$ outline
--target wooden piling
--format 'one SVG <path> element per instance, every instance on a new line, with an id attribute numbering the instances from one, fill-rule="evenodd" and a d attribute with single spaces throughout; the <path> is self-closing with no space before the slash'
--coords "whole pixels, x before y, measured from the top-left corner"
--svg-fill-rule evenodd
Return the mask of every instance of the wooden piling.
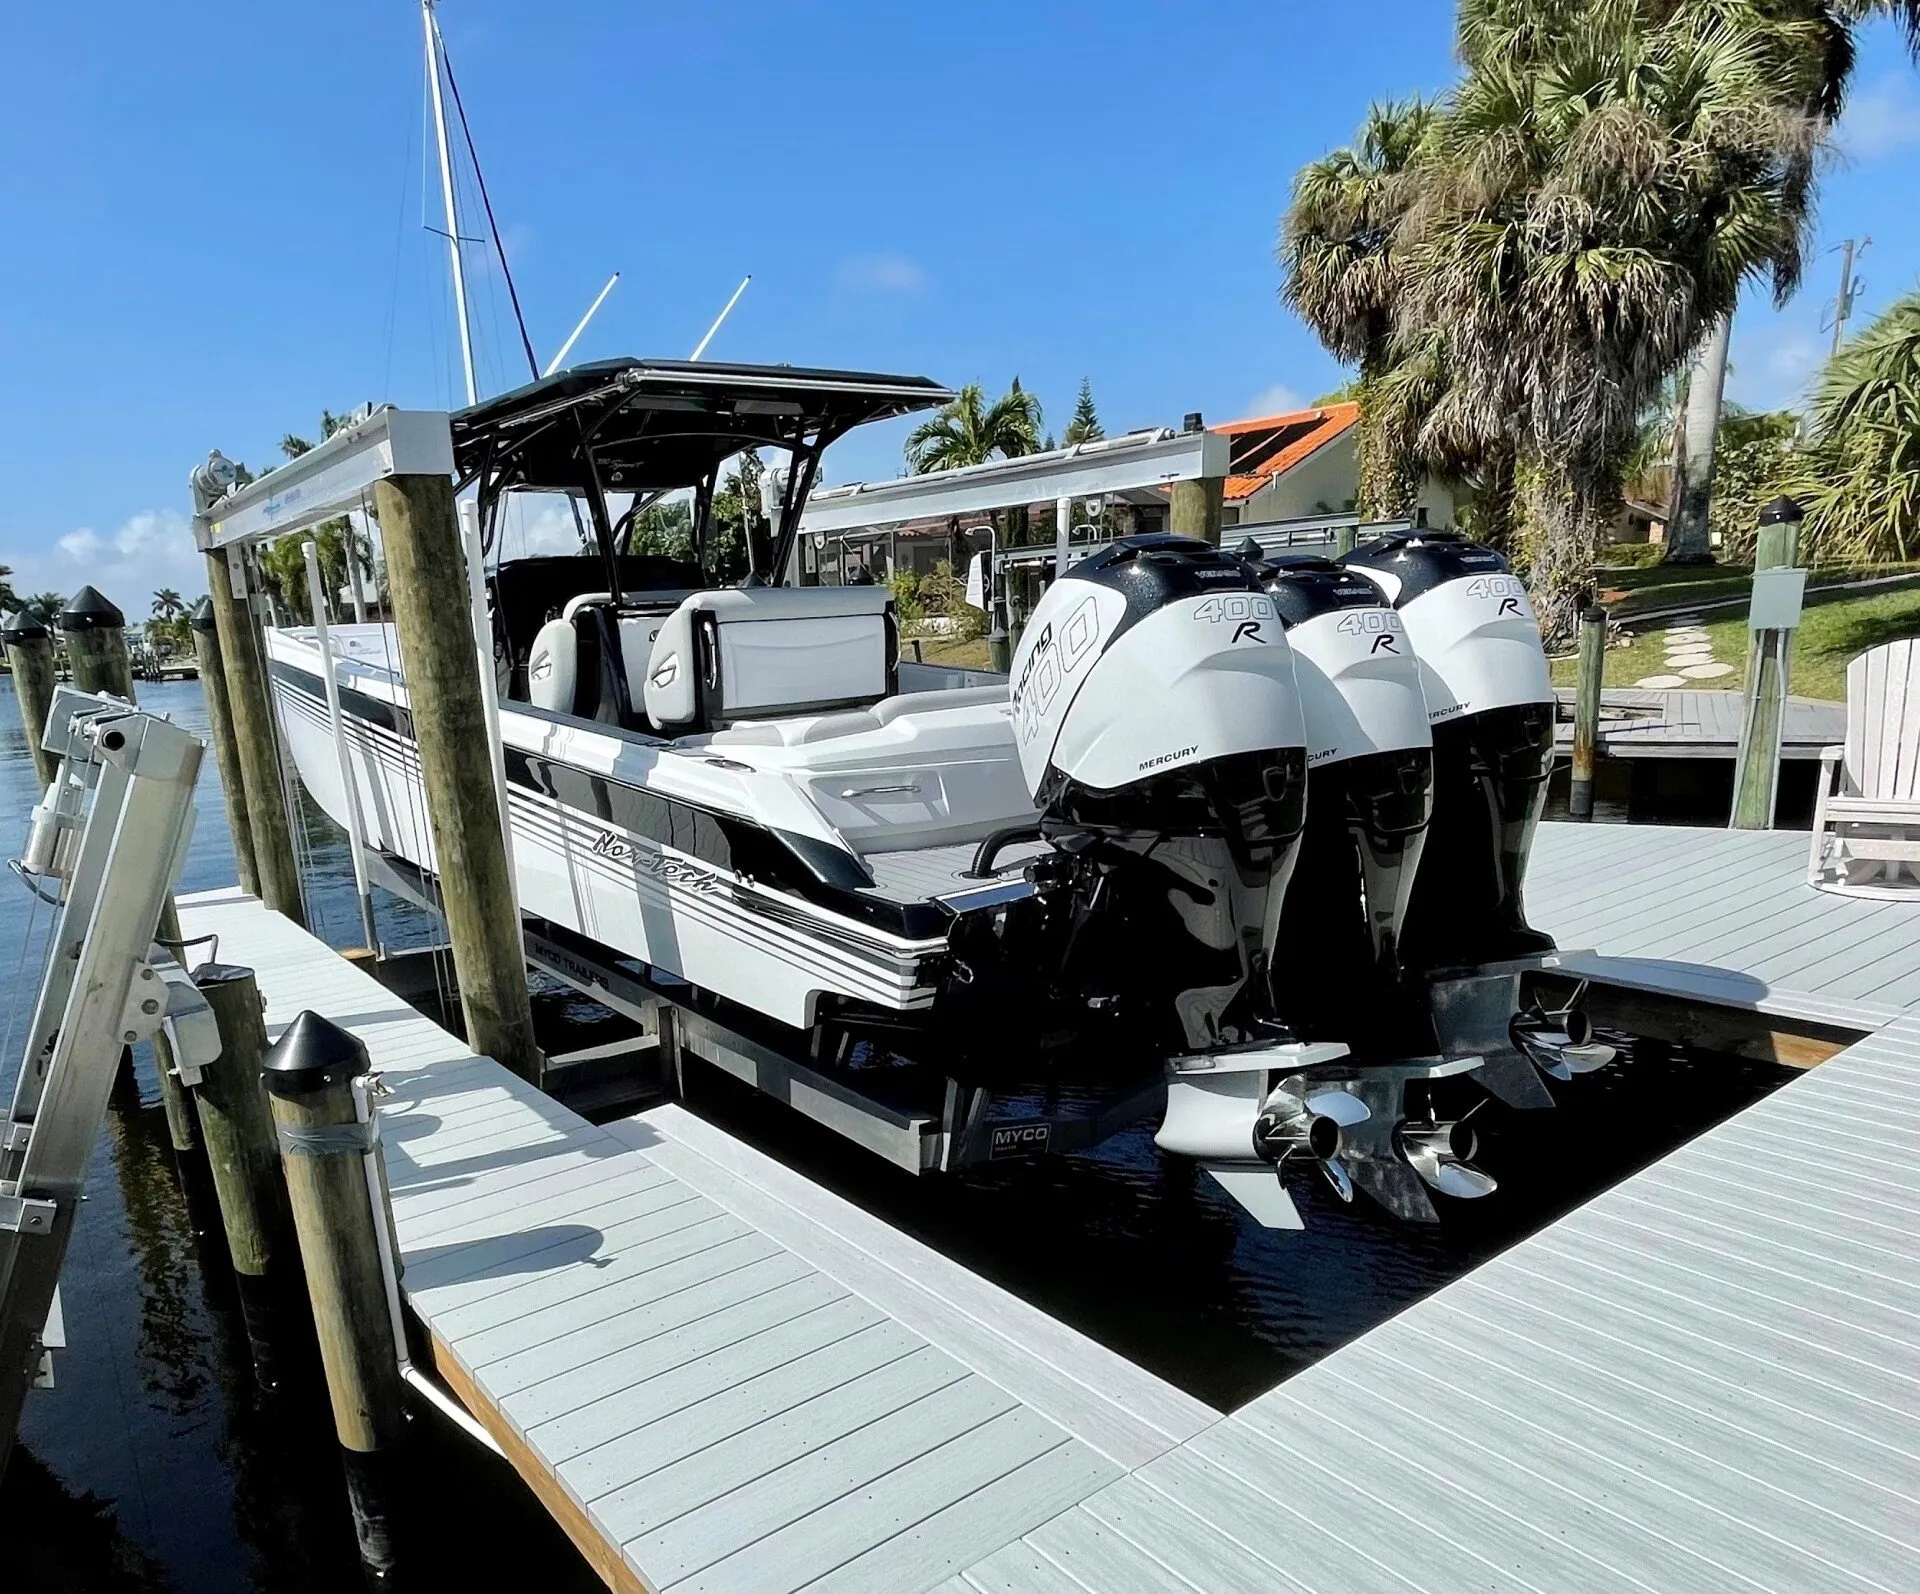
<path id="1" fill-rule="evenodd" d="M 240 757 L 236 743 L 228 689 L 212 598 L 205 596 L 191 612 L 188 623 L 192 633 L 199 676 L 202 681 L 226 815 L 241 889 L 251 895 L 260 896 L 260 884 Z"/>
<path id="2" fill-rule="evenodd" d="M 1579 664 L 1572 752 L 1572 771 L 1569 798 L 1569 818 L 1583 821 L 1592 819 L 1598 734 L 1602 699 L 1606 642 L 1606 612 L 1595 604 L 1582 611 L 1579 636 Z"/>
<path id="3" fill-rule="evenodd" d="M 1171 486 L 1168 528 L 1171 533 L 1197 538 L 1217 545 L 1221 538 L 1224 480 L 1219 477 L 1176 481 Z"/>
<path id="4" fill-rule="evenodd" d="M 89 584 L 71 598 L 60 615 L 60 626 L 67 650 L 73 683 L 80 691 L 113 695 L 134 701 L 130 660 L 125 640 L 123 612 Z"/>
<path id="5" fill-rule="evenodd" d="M 280 1289 L 288 1267 L 289 1217 L 273 1118 L 261 1081 L 261 1065 L 267 1049 L 262 1002 L 252 969 L 208 962 L 194 971 L 194 983 L 212 1009 L 222 1043 L 219 1058 L 203 1069 L 194 1097 L 259 1385 L 269 1390 L 280 1383 L 278 1310 Z"/>
<path id="6" fill-rule="evenodd" d="M 375 503 L 387 558 L 390 601 L 411 703 L 444 913 L 447 921 L 469 1046 L 537 1084 L 542 1062 L 534 1033 L 518 920 L 499 817 L 461 547 L 450 480 L 436 475 L 395 475 L 375 483 Z"/>
<path id="7" fill-rule="evenodd" d="M 51 636 L 46 626 L 20 613 L 0 621 L 0 639 L 4 646 L 39 785 L 43 789 L 53 780 L 58 761 L 41 746 L 48 713 L 55 686 L 55 669 Z"/>
<path id="8" fill-rule="evenodd" d="M 356 1111 L 353 1082 L 371 1070 L 365 1046 L 346 1030 L 310 1011 L 300 1013 L 264 1058 L 263 1072 L 344 1465 L 355 1529 L 364 1565 L 379 1577 L 391 1576 L 397 1563 L 392 1510 L 405 1417 L 399 1355 L 375 1226 L 388 1218 L 373 1210 L 364 1161 L 370 1133 Z"/>
<path id="9" fill-rule="evenodd" d="M 1335 531 L 1335 558 L 1343 557 L 1353 551 L 1357 542 L 1357 526 L 1352 524 L 1338 526 Z"/>
<path id="10" fill-rule="evenodd" d="M 304 910 L 276 750 L 276 738 L 262 645 L 244 596 L 235 597 L 228 562 L 222 554 L 208 554 L 208 576 L 219 651 L 227 689 L 228 713 L 240 770 L 260 898 L 268 906 L 305 929 Z"/>

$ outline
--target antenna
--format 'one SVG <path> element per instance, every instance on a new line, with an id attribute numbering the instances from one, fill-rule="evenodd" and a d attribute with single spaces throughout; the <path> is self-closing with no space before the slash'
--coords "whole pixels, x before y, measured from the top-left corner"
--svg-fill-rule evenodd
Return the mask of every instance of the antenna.
<path id="1" fill-rule="evenodd" d="M 697 362 L 752 280 L 751 274 L 747 274 L 742 281 L 716 319 L 690 355 L 690 362 Z"/>
<path id="2" fill-rule="evenodd" d="M 451 273 L 463 360 L 467 404 L 472 405 L 478 401 L 474 356 L 468 314 L 465 277 L 460 242 L 447 127 L 442 91 L 434 0 L 421 0 L 426 60 L 441 173 Z"/>
<path id="3" fill-rule="evenodd" d="M 582 317 L 558 352 L 539 375 L 543 377 L 552 375 L 561 366 L 577 340 L 620 278 L 620 273 L 615 271 Z"/>

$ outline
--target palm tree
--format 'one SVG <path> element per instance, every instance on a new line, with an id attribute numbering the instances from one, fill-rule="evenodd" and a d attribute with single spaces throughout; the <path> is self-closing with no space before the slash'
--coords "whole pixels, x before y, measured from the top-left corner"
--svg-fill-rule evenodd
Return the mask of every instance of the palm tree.
<path id="1" fill-rule="evenodd" d="M 1764 32 L 1727 21 L 1739 5 L 1622 0 L 1604 7 L 1473 0 L 1463 9 L 1462 51 L 1473 70 L 1449 98 L 1424 157 L 1421 187 L 1392 241 L 1402 258 L 1400 324 L 1436 341 L 1448 375 L 1451 424 L 1462 436 L 1508 436 L 1528 525 L 1525 554 L 1543 629 L 1554 643 L 1569 637 L 1605 521 L 1616 505 L 1640 418 L 1662 383 L 1755 276 L 1769 275 L 1780 298 L 1798 284 L 1807 218 L 1802 181 L 1827 124 L 1805 107 L 1816 98 L 1819 67 L 1810 25 L 1784 20 Z M 1492 22 L 1518 17 L 1508 49 L 1488 44 Z"/>
<path id="2" fill-rule="evenodd" d="M 60 615 L 67 601 L 65 595 L 50 591 L 26 597 L 19 601 L 18 612 L 30 620 L 51 630 L 57 629 Z"/>
<path id="3" fill-rule="evenodd" d="M 185 612 L 187 606 L 177 589 L 163 588 L 155 592 L 153 596 L 152 614 L 154 618 L 163 621 L 170 621 L 176 616 Z"/>
<path id="4" fill-rule="evenodd" d="M 1920 59 L 1920 0 L 1624 0 L 1608 8 L 1596 8 L 1585 0 L 1464 0 L 1459 31 L 1459 51 L 1470 69 L 1549 59 L 1566 33 L 1599 9 L 1612 9 L 1614 26 L 1625 30 L 1741 36 L 1773 79 L 1778 109 L 1792 121 L 1829 129 L 1840 114 L 1856 61 L 1856 28 L 1873 17 L 1892 17 L 1904 28 L 1910 48 Z M 1703 323 L 1687 381 L 1681 385 L 1672 430 L 1672 485 L 1666 558 L 1681 563 L 1708 562 L 1716 432 L 1722 414 L 1732 309 Z M 1804 227 L 1812 209 L 1816 145 L 1795 135 L 1786 139 L 1778 204 Z"/>
<path id="5" fill-rule="evenodd" d="M 1403 411 L 1396 424 L 1383 421 L 1378 404 L 1379 388 L 1393 360 L 1401 265 L 1393 240 L 1420 181 L 1420 154 L 1434 128 L 1434 106 L 1418 98 L 1372 105 L 1354 143 L 1304 167 L 1296 177 L 1279 244 L 1283 299 L 1311 327 L 1335 358 L 1358 364 L 1361 413 L 1359 509 L 1371 519 L 1409 513 L 1417 492 L 1420 472 L 1411 448 L 1410 416 Z"/>
<path id="6" fill-rule="evenodd" d="M 1903 296 L 1841 348 L 1825 369 L 1814 401 L 1812 444 L 1788 488 L 1807 512 L 1801 556 L 1843 562 L 1914 558 L 1920 549 L 1920 287 Z"/>
<path id="7" fill-rule="evenodd" d="M 969 384 L 950 402 L 915 428 L 905 442 L 905 456 L 909 473 L 915 474 L 979 464 L 995 457 L 1014 458 L 1039 451 L 1042 433 L 1041 408 L 1037 397 L 1023 390 L 1016 375 L 1007 393 L 987 407 L 980 384 Z"/>

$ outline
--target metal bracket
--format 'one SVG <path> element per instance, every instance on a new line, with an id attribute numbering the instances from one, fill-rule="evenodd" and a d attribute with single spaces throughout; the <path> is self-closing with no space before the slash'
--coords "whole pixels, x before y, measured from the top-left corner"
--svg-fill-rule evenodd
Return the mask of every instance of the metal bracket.
<path id="1" fill-rule="evenodd" d="M 168 1005 L 167 992 L 158 972 L 147 962 L 135 964 L 130 980 L 127 999 L 121 1013 L 120 1028 L 122 1041 L 129 1045 L 148 1038 L 159 1031 Z"/>
<path id="2" fill-rule="evenodd" d="M 0 1231 L 25 1234 L 46 1235 L 52 1233 L 57 1213 L 57 1204 L 54 1200 L 0 1194 Z"/>
<path id="3" fill-rule="evenodd" d="M 32 1125 L 28 1122 L 7 1122 L 0 1130 L 0 1153 L 8 1154 L 25 1151 L 32 1134 Z"/>
<path id="4" fill-rule="evenodd" d="M 216 1019 L 210 1006 L 186 969 L 156 943 L 151 963 L 165 987 L 164 1015 L 160 1026 L 169 1043 L 174 1061 L 173 1072 L 184 1087 L 195 1088 L 202 1083 L 204 1070 L 218 1059 L 222 1050 Z"/>

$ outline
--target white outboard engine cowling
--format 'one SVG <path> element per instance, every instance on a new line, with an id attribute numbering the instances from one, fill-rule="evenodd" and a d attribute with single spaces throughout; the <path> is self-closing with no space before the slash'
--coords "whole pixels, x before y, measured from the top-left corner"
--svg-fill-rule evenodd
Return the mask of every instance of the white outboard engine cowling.
<path id="1" fill-rule="evenodd" d="M 1555 702 L 1538 625 L 1523 585 L 1500 554 L 1451 533 L 1421 531 L 1368 544 L 1343 557 L 1340 564 L 1373 580 L 1400 616 L 1419 662 L 1434 746 L 1434 809 L 1401 943 L 1407 968 L 1423 970 L 1490 963 L 1552 950 L 1552 940 L 1526 925 L 1522 895 L 1525 866 L 1546 797 L 1553 762 Z"/>
<path id="2" fill-rule="evenodd" d="M 1432 805 L 1432 747 L 1420 671 L 1402 620 L 1372 582 L 1319 556 L 1283 556 L 1263 566 L 1264 583 L 1278 606 L 1295 658 L 1308 744 L 1308 814 L 1300 854 L 1283 909 L 1275 974 L 1276 1005 L 1291 1027 L 1307 1039 L 1345 1040 L 1364 1052 L 1384 1049 L 1395 1057 L 1422 1047 L 1416 1013 L 1402 990 L 1399 943 L 1422 854 Z"/>
<path id="3" fill-rule="evenodd" d="M 1053 852 L 1035 868 L 1036 882 L 1053 901 L 1071 900 L 1065 941 L 1063 981 L 1108 991 L 1088 998 L 1133 1011 L 1168 1050 L 1198 1050 L 1270 1037 L 1273 1023 L 1267 981 L 1280 905 L 1298 846 L 1306 796 L 1306 743 L 1293 659 L 1275 601 L 1238 556 L 1197 540 L 1161 535 L 1122 538 L 1056 579 L 1030 617 L 1013 661 L 1011 699 L 1021 765 Z"/>

